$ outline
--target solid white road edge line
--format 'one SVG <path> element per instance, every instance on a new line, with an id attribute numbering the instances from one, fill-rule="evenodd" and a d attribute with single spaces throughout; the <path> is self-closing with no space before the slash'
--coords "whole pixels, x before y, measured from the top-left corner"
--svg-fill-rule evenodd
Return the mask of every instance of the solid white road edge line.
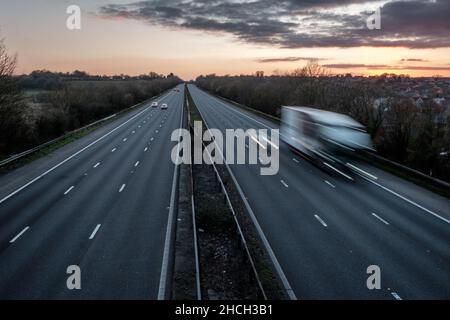
<path id="1" fill-rule="evenodd" d="M 385 187 L 378 183 L 368 178 L 361 174 L 360 175 L 361 177 L 373 184 L 394 195 L 403 200 L 420 209 L 447 223 L 448 224 L 450 224 L 450 220 L 445 218 L 430 210 L 405 197 L 386 187 Z"/>
<path id="2" fill-rule="evenodd" d="M 118 126 L 106 134 L 91 143 L 77 152 L 73 154 L 61 162 L 51 168 L 32 180 L 21 187 L 17 189 L 2 199 L 0 200 L 0 204 L 4 202 L 21 191 L 29 186 L 56 169 L 69 161 L 80 154 L 88 149 L 100 141 L 107 137 L 139 116 L 150 109 L 152 107 L 146 107 L 146 108 Z M 164 98 L 168 96 L 172 92 L 169 92 Z"/>

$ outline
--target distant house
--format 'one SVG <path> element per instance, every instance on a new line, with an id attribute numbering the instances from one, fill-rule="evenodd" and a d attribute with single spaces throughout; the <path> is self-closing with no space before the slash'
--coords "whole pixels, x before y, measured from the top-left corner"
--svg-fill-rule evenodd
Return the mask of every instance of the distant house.
<path id="1" fill-rule="evenodd" d="M 416 97 L 414 100 L 414 104 L 417 106 L 415 107 L 421 108 L 423 106 L 424 102 L 424 100 L 419 96 L 420 97 Z"/>
<path id="2" fill-rule="evenodd" d="M 434 97 L 433 102 L 442 107 L 447 106 L 447 100 L 445 98 L 441 98 L 437 97 L 439 98 L 435 98 Z"/>

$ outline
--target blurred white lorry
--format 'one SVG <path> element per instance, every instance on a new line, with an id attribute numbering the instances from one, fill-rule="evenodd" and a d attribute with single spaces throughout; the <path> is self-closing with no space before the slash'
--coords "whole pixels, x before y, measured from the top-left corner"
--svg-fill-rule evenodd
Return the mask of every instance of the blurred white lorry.
<path id="1" fill-rule="evenodd" d="M 322 158 L 334 160 L 337 153 L 342 151 L 351 152 L 362 150 L 372 149 L 372 143 L 370 137 L 365 130 L 364 126 L 348 116 L 342 114 L 310 108 L 302 107 L 283 106 L 282 110 L 281 139 L 285 142 L 292 148 L 312 158 Z"/>

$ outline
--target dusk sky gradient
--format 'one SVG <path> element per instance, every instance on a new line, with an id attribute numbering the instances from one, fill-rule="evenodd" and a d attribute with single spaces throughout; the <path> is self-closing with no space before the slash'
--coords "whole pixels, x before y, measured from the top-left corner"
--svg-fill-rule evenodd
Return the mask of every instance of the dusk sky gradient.
<path id="1" fill-rule="evenodd" d="M 36 69 L 63 71 L 83 70 L 93 74 L 143 74 L 152 71 L 165 74 L 172 72 L 188 80 L 202 74 L 248 74 L 260 70 L 270 75 L 275 69 L 283 72 L 302 67 L 311 58 L 317 58 L 334 73 L 379 74 L 384 72 L 407 73 L 415 76 L 450 75 L 450 1 L 442 0 L 381 1 L 327 0 L 290 1 L 242 0 L 227 1 L 223 0 L 156 0 L 150 1 L 128 0 L 34 0 L 0 0 L 0 34 L 11 53 L 17 53 L 19 60 L 17 73 L 27 73 Z M 75 4 L 82 8 L 82 30 L 71 31 L 66 28 L 66 7 Z M 372 11 L 381 6 L 381 30 L 367 30 L 366 19 Z"/>

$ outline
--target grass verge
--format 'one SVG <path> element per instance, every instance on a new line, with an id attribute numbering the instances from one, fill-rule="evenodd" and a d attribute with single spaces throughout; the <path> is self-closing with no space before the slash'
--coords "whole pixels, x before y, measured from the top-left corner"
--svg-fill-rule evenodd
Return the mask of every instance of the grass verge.
<path id="1" fill-rule="evenodd" d="M 206 253 L 208 273 L 213 275 L 213 283 L 217 283 L 223 275 L 232 272 L 241 274 L 241 282 L 248 285 L 240 288 L 243 292 L 233 290 L 237 285 L 235 281 L 227 280 L 236 286 L 228 285 L 224 286 L 230 291 L 226 297 L 237 298 L 237 293 L 242 298 L 255 298 L 256 281 L 250 276 L 253 271 L 249 268 L 250 262 L 244 259 L 247 253 L 243 253 L 243 247 L 238 250 L 230 248 L 230 244 L 239 241 L 232 212 L 224 200 L 224 196 L 221 192 L 212 166 L 198 165 L 194 167 L 194 179 L 198 179 L 196 194 L 199 199 L 196 204 L 202 206 L 197 209 L 199 222 L 199 226 L 205 226 L 200 235 L 200 239 L 206 237 L 207 243 L 202 253 Z M 216 165 L 217 169 L 229 196 L 231 203 L 244 235 L 258 275 L 262 284 L 264 291 L 269 299 L 280 300 L 287 298 L 280 283 L 268 254 L 264 248 L 256 229 L 234 184 L 225 165 Z M 192 98 L 188 92 L 190 122 L 192 126 L 194 121 L 203 121 Z M 223 264 L 222 274 L 218 268 L 214 269 L 210 261 L 219 261 L 218 265 Z M 226 269 L 224 264 L 230 264 Z M 228 258 L 221 260 L 221 256 Z M 202 126 L 205 131 L 206 126 Z"/>

